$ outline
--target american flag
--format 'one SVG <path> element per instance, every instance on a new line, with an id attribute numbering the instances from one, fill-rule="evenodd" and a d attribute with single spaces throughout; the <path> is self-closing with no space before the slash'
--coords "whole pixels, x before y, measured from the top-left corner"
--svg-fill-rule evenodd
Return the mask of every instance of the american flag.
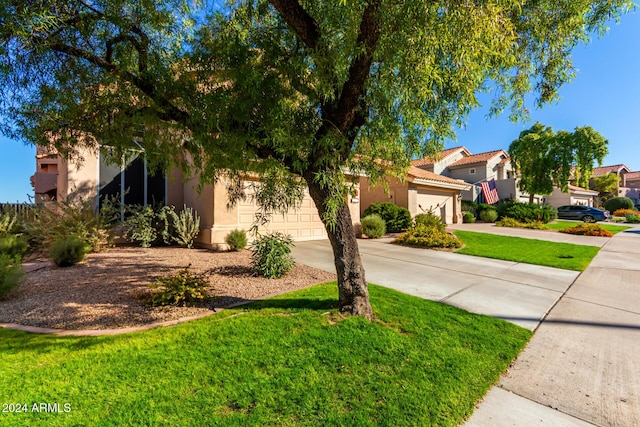
<path id="1" fill-rule="evenodd" d="M 485 200 L 486 204 L 496 204 L 499 200 L 498 192 L 495 183 L 494 179 L 489 180 L 491 181 L 487 181 L 480 183 L 481 187 Z"/>

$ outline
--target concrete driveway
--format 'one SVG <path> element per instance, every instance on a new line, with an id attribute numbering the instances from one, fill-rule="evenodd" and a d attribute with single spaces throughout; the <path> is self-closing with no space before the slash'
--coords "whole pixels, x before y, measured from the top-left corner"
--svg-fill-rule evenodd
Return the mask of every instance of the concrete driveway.
<path id="1" fill-rule="evenodd" d="M 496 260 L 423 249 L 405 247 L 391 244 L 389 239 L 376 240 L 359 240 L 359 245 L 368 281 L 409 294 L 459 307 L 468 311 L 501 318 L 533 330 L 578 276 L 578 272 L 506 261 Z M 297 262 L 335 273 L 332 251 L 328 240 L 295 243 L 293 254 Z"/>

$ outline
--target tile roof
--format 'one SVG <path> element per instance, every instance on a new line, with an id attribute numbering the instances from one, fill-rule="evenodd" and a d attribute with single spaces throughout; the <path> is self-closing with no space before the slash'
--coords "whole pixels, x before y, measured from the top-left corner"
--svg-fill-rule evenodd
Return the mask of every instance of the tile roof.
<path id="1" fill-rule="evenodd" d="M 631 171 L 630 170 L 626 165 L 622 164 L 618 164 L 616 165 L 597 167 L 593 169 L 592 174 L 593 177 L 596 177 L 604 175 L 611 173 L 617 173 L 621 170 L 620 169 L 624 168 L 628 171 Z"/>
<path id="2" fill-rule="evenodd" d="M 468 149 L 464 146 L 460 146 L 440 151 L 433 155 L 424 157 L 420 159 L 415 160 L 411 162 L 412 165 L 417 167 L 426 166 L 432 165 L 438 161 L 442 160 L 451 155 L 461 150 L 463 150 L 469 153 Z"/>
<path id="3" fill-rule="evenodd" d="M 600 192 L 587 189 L 569 184 L 567 188 L 571 191 L 578 191 L 591 193 L 595 195 L 600 194 L 598 193 Z"/>
<path id="4" fill-rule="evenodd" d="M 414 166 L 411 166 L 408 172 L 408 176 L 411 177 L 431 181 L 444 183 L 449 184 L 455 184 L 463 186 L 468 186 L 469 184 L 461 181 L 428 171 L 419 168 Z"/>
<path id="5" fill-rule="evenodd" d="M 630 172 L 626 174 L 625 175 L 625 179 L 628 180 L 633 180 L 640 179 L 640 171 L 633 171 L 635 172 Z"/>
<path id="6" fill-rule="evenodd" d="M 508 154 L 503 149 L 488 152 L 480 153 L 473 155 L 468 156 L 461 159 L 448 166 L 451 167 L 456 167 L 460 166 L 486 162 L 498 155 L 502 154 L 509 158 Z"/>

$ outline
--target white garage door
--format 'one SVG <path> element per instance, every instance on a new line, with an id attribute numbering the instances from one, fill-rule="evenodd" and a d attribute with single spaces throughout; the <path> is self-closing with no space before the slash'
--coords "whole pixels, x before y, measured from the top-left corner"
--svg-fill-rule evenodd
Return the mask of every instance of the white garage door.
<path id="1" fill-rule="evenodd" d="M 273 214 L 271 221 L 266 226 L 259 229 L 261 233 L 278 231 L 291 235 L 296 241 L 311 240 L 315 240 L 327 238 L 327 234 L 323 224 L 321 221 L 314 203 L 305 189 L 305 195 L 300 208 L 295 210 L 291 209 L 287 214 Z M 255 203 L 248 198 L 245 202 L 240 202 L 238 206 L 239 222 L 240 227 L 248 230 L 254 222 L 255 218 Z"/>
<path id="2" fill-rule="evenodd" d="M 417 191 L 417 203 L 425 210 L 433 209 L 433 213 L 445 219 L 446 223 L 449 224 L 453 223 L 454 199 L 451 193 L 448 193 L 420 188 Z"/>

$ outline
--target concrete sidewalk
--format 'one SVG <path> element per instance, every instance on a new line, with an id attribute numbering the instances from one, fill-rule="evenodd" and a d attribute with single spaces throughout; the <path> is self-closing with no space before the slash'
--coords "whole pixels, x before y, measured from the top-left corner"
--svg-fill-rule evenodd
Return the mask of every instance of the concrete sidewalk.
<path id="1" fill-rule="evenodd" d="M 599 426 L 640 426 L 640 227 L 635 228 L 609 239 L 587 269 L 579 277 L 545 319 L 526 348 L 493 390 L 489 393 L 466 425 L 473 426 L 549 425 L 566 426 L 594 425 Z"/>

